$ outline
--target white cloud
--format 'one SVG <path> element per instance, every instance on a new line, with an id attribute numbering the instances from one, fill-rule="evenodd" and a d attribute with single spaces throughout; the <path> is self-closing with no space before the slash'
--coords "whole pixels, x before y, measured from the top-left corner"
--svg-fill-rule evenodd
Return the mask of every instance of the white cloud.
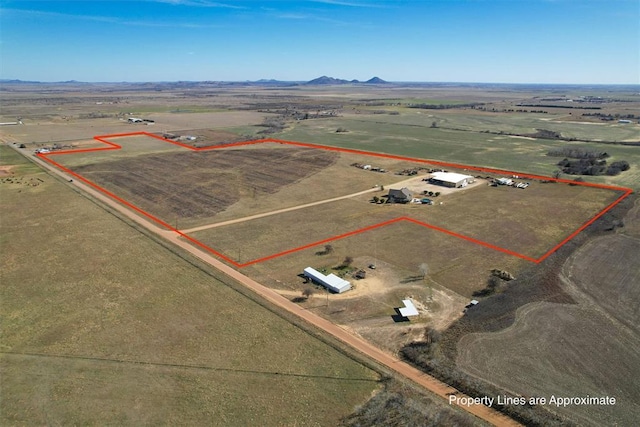
<path id="1" fill-rule="evenodd" d="M 379 3 L 369 3 L 349 1 L 337 0 L 311 0 L 312 2 L 319 3 L 334 5 L 351 7 L 372 8 L 386 8 L 389 6 Z"/>
<path id="2" fill-rule="evenodd" d="M 73 19 L 106 23 L 120 25 L 124 25 L 146 27 L 183 28 L 223 28 L 219 25 L 203 24 L 188 22 L 164 21 L 159 21 L 151 20 L 147 21 L 141 20 L 129 20 L 115 17 L 94 15 L 78 15 L 65 13 L 44 11 L 20 9 L 1 9 L 2 13 L 14 13 L 24 15 L 55 18 Z"/>
<path id="3" fill-rule="evenodd" d="M 241 9 L 245 9 L 245 7 L 241 6 L 217 2 L 206 0 L 147 0 L 145 1 L 153 2 L 169 4 L 179 6 L 205 7 L 212 8 L 218 8 Z"/>

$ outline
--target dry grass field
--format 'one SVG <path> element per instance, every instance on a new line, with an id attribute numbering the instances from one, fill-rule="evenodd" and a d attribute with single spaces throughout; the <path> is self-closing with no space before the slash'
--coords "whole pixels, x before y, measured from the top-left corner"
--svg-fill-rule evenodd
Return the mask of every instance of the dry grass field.
<path id="1" fill-rule="evenodd" d="M 377 374 L 309 335 L 202 271 L 37 169 L 5 147 L 0 147 L 1 271 L 1 424 L 102 424 L 335 425 L 380 387 Z M 443 331 L 460 317 L 473 293 L 486 286 L 492 268 L 506 270 L 543 287 L 539 293 L 556 292 L 539 299 L 531 288 L 501 288 L 461 321 L 480 313 L 492 332 L 503 328 L 518 313 L 514 324 L 501 332 L 464 335 L 469 331 L 458 328 L 455 343 L 443 342 L 463 370 L 513 392 L 528 395 L 614 395 L 618 400 L 616 407 L 577 407 L 554 410 L 582 425 L 635 425 L 640 415 L 637 381 L 640 351 L 638 321 L 640 205 L 624 218 L 623 232 L 588 242 L 585 232 L 564 249 L 569 253 L 581 244 L 563 268 L 563 290 L 555 280 L 565 255 L 557 254 L 538 265 L 410 222 L 399 222 L 331 242 L 332 252 L 323 254 L 324 244 L 244 267 L 242 272 L 392 353 L 413 341 L 424 342 L 427 326 Z M 546 155 L 552 148 L 573 147 L 608 152 L 608 161 L 627 160 L 632 169 L 617 176 L 584 177 L 588 181 L 640 189 L 638 147 L 624 144 L 640 141 L 638 125 L 603 121 L 578 108 L 546 107 L 544 112 L 507 111 L 545 97 L 602 96 L 597 110 L 604 114 L 637 114 L 638 94 L 594 88 L 414 87 L 193 87 L 142 88 L 116 84 L 99 90 L 90 86 L 32 87 L 3 87 L 2 122 L 21 117 L 25 125 L 1 127 L 0 142 L 27 144 L 27 150 L 54 144 L 78 148 L 101 147 L 91 136 L 142 131 L 197 136 L 196 147 L 268 135 L 276 138 L 547 175 L 553 174 L 560 159 Z M 399 186 L 421 187 L 392 172 L 416 166 L 407 162 L 268 144 L 194 153 L 147 136 L 114 139 L 123 149 L 50 157 L 180 229 L 219 224 L 217 228 L 187 233 L 242 263 L 405 215 L 536 259 L 618 197 L 614 191 L 533 181 L 526 190 L 481 185 L 437 197 L 435 206 L 371 204 L 369 200 Z M 308 300 L 300 297 L 307 284 L 299 275 L 305 266 L 332 271 L 352 281 L 355 289 L 342 295 L 326 294 L 319 286 Z M 369 192 L 298 210 L 230 224 L 224 222 L 364 191 Z M 407 296 L 415 300 L 421 315 L 408 322 L 395 321 L 395 310 Z M 355 162 L 383 167 L 392 173 L 378 174 L 349 166 Z M 394 415 L 396 407 L 381 392 L 367 407 L 380 403 Z M 540 128 L 574 140 L 531 138 Z M 128 116 L 155 120 L 153 125 L 125 123 Z M 359 267 L 368 271 L 364 281 L 350 278 Z M 411 104 L 459 107 L 415 110 Z M 349 268 L 337 268 L 347 256 L 354 260 Z M 428 263 L 429 273 L 422 278 L 420 264 Z M 458 106 L 478 102 L 485 110 Z M 333 115 L 312 117 L 325 109 Z M 513 308 L 505 314 L 496 305 Z"/>
<path id="2" fill-rule="evenodd" d="M 389 173 L 381 174 L 350 167 L 352 163 L 370 163 L 394 171 L 430 165 L 270 143 L 200 152 L 189 152 L 178 146 L 145 136 L 111 138 L 124 149 L 54 156 L 55 160 L 165 221 L 178 224 L 183 229 L 230 220 L 366 190 L 384 183 L 387 188 L 409 185 L 419 197 L 422 186 L 419 179 L 412 183 L 401 182 L 407 178 Z M 533 181 L 527 190 L 505 187 L 491 188 L 485 185 L 457 191 L 437 199 L 435 206 L 376 206 L 368 203 L 372 195 L 385 195 L 382 191 L 247 222 L 194 233 L 194 237 L 224 253 L 242 253 L 242 263 L 402 216 L 406 216 L 533 258 L 539 257 L 591 218 L 620 195 L 605 189 Z M 331 228 L 325 224 L 326 218 L 332 218 Z M 256 238 L 255 229 L 262 229 Z"/>
<path id="3" fill-rule="evenodd" d="M 309 266 L 344 276 L 355 288 L 343 294 L 328 294 L 319 287 L 311 298 L 300 301 L 301 306 L 316 312 L 364 337 L 387 351 L 395 353 L 404 345 L 414 340 L 422 341 L 426 326 L 443 330 L 463 314 L 464 307 L 473 297 L 473 292 L 485 287 L 492 267 L 517 272 L 527 261 L 464 241 L 411 223 L 398 223 L 332 242 L 333 250 L 330 254 L 323 254 L 323 246 L 308 249 L 243 268 L 243 272 L 293 299 L 300 299 L 303 290 L 308 286 L 300 275 L 303 268 Z M 410 322 L 395 322 L 394 317 L 404 298 L 410 298 L 420 307 L 421 315 Z M 366 279 L 355 280 L 351 273 L 360 269 L 366 270 Z M 354 259 L 349 269 L 338 268 L 347 256 Z M 424 262 L 428 265 L 429 273 L 423 279 L 420 268 Z M 372 264 L 377 265 L 375 270 L 367 268 Z"/>
<path id="4" fill-rule="evenodd" d="M 155 424 L 166 423 L 221 425 L 333 425 L 370 397 L 378 385 L 378 375 L 181 258 L 32 165 L 8 147 L 1 146 L 0 157 L 4 166 L 10 166 L 15 182 L 0 182 L 2 204 L 1 241 L 2 250 L 1 327 L 3 332 L 0 359 L 3 392 L 0 401 L 1 425 Z"/>
<path id="5" fill-rule="evenodd" d="M 460 190 L 435 199 L 435 206 L 415 205 L 371 204 L 371 196 L 384 194 L 378 192 L 239 223 L 218 227 L 192 233 L 193 237 L 234 258 L 242 254 L 242 259 L 235 258 L 237 262 L 243 263 L 381 223 L 395 218 L 408 217 L 533 258 L 538 258 L 564 239 L 621 195 L 615 191 L 562 184 L 543 184 L 535 181 L 525 190 L 508 187 L 490 187 L 486 185 Z"/>
<path id="6" fill-rule="evenodd" d="M 287 186 L 297 182 L 332 164 L 337 156 L 333 152 L 304 149 L 275 150 L 257 148 L 253 150 L 228 150 L 201 152 L 182 151 L 178 153 L 150 155 L 114 162 L 95 163 L 74 168 L 75 172 L 105 186 L 128 200 L 159 217 L 167 219 L 178 218 L 192 222 L 210 218 L 243 198 L 250 198 L 254 195 L 272 194 Z"/>
<path id="7" fill-rule="evenodd" d="M 637 238 L 622 234 L 614 234 L 591 240 L 578 250 L 566 263 L 563 270 L 564 285 L 578 305 L 540 303 L 530 304 L 518 310 L 516 323 L 499 333 L 466 335 L 458 345 L 458 363 L 465 370 L 475 375 L 489 380 L 513 392 L 530 396 L 613 396 L 617 401 L 615 406 L 573 406 L 551 409 L 572 418 L 580 425 L 634 425 L 640 416 L 639 391 L 637 380 L 640 364 L 640 335 L 637 302 L 640 297 L 640 257 L 640 242 Z M 632 214 L 624 218 L 627 225 L 637 227 L 637 218 Z"/>
<path id="8" fill-rule="evenodd" d="M 329 255 L 320 254 L 325 246 L 312 247 L 287 256 L 280 257 L 245 267 L 243 271 L 262 280 L 266 284 L 284 290 L 301 291 L 303 280 L 298 277 L 304 267 L 310 266 L 319 269 L 338 267 L 347 256 L 355 258 L 354 267 L 366 268 L 369 263 L 356 261 L 360 259 L 371 259 L 373 264 L 384 263 L 393 266 L 392 271 L 395 281 L 411 285 L 423 282 L 415 278 L 420 275 L 419 265 L 423 263 L 429 264 L 428 284 L 438 285 L 451 290 L 457 294 L 470 298 L 474 291 L 484 287 L 493 267 L 513 271 L 527 261 L 452 237 L 446 234 L 414 224 L 413 223 L 396 223 L 332 242 L 333 250 Z M 367 272 L 375 278 L 376 270 Z M 356 287 L 359 281 L 354 281 Z"/>
<path id="9" fill-rule="evenodd" d="M 354 162 L 375 164 L 392 172 L 414 167 L 430 165 L 270 143 L 191 153 L 171 144 L 145 136 L 112 139 L 123 146 L 122 150 L 54 156 L 56 160 L 166 221 L 179 224 L 182 230 L 199 225 L 219 225 L 189 235 L 240 263 L 248 263 L 283 252 L 401 217 L 407 217 L 534 258 L 539 257 L 619 196 L 616 192 L 597 188 L 534 181 L 524 190 L 507 187 L 489 187 L 485 181 L 471 188 L 451 191 L 446 188 L 433 206 L 415 205 L 371 204 L 371 196 L 387 194 L 372 187 L 382 183 L 397 182 L 387 188 L 407 185 L 419 195 L 421 187 L 434 189 L 421 181 L 426 171 L 408 181 L 406 176 L 370 172 L 349 166 Z M 443 233 L 404 221 L 365 232 L 344 240 L 350 242 L 349 257 L 373 256 L 406 270 L 412 270 L 427 257 L 433 265 L 431 276 L 436 283 L 467 298 L 485 286 L 491 267 L 517 271 L 521 261 L 502 253 L 478 256 L 494 251 Z M 298 206 L 327 197 L 343 196 L 368 189 L 372 192 L 314 206 L 230 224 L 223 222 L 283 208 Z M 274 268 L 285 277 L 290 277 L 292 270 Z M 269 282 L 268 277 L 257 275 L 258 280 Z M 309 250 L 314 253 L 320 250 L 319 246 Z"/>
<path id="10" fill-rule="evenodd" d="M 128 136 L 108 139 L 123 147 L 119 150 L 67 154 L 51 157 L 57 162 L 83 175 L 117 194 L 126 195 L 125 199 L 170 222 L 179 219 L 181 229 L 304 204 L 366 190 L 382 183 L 389 184 L 407 179 L 406 177 L 365 171 L 349 166 L 355 162 L 363 162 L 372 159 L 362 156 L 271 143 L 198 152 L 187 151 L 182 147 L 147 136 Z M 374 159 L 374 164 L 394 171 L 416 166 L 412 163 L 386 159 Z"/>

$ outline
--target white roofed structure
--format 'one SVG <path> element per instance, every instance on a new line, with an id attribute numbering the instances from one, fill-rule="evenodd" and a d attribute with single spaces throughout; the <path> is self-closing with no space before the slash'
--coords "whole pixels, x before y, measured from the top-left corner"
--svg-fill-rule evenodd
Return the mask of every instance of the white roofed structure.
<path id="1" fill-rule="evenodd" d="M 406 299 L 402 301 L 405 306 L 399 309 L 400 314 L 404 317 L 415 316 L 419 315 L 419 313 L 417 309 L 413 303 L 410 299 Z"/>
<path id="2" fill-rule="evenodd" d="M 342 293 L 350 289 L 351 289 L 351 283 L 339 277 L 334 274 L 325 275 L 319 272 L 311 267 L 306 267 L 303 271 L 304 276 L 309 278 L 314 281 L 331 290 L 337 293 Z"/>
<path id="3" fill-rule="evenodd" d="M 443 172 L 435 172 L 431 174 L 430 180 L 431 182 L 449 187 L 455 187 L 453 188 L 463 187 L 474 181 L 472 176 L 457 173 Z"/>

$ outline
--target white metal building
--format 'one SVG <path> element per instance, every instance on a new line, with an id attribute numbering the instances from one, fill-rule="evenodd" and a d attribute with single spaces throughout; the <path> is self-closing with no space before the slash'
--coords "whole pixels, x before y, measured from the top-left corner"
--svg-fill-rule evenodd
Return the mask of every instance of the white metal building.
<path id="1" fill-rule="evenodd" d="M 399 310 L 400 314 L 404 317 L 415 316 L 419 315 L 419 313 L 417 309 L 413 303 L 410 299 L 406 299 L 402 301 L 405 306 L 406 307 L 399 308 Z"/>
<path id="2" fill-rule="evenodd" d="M 474 180 L 472 176 L 457 173 L 443 172 L 433 172 L 430 178 L 430 182 L 436 184 L 455 188 L 466 187 L 468 184 L 473 182 Z"/>
<path id="3" fill-rule="evenodd" d="M 319 272 L 311 267 L 306 267 L 303 271 L 304 276 L 309 278 L 314 281 L 331 290 L 337 293 L 342 293 L 350 289 L 351 289 L 351 283 L 339 277 L 334 274 L 325 275 Z"/>

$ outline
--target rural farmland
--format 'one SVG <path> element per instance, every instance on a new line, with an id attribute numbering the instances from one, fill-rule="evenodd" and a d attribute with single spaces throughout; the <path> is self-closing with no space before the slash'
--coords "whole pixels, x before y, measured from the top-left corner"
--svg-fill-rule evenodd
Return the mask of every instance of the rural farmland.
<path id="1" fill-rule="evenodd" d="M 637 341 L 634 287 L 638 279 L 633 257 L 637 244 L 635 195 L 639 163 L 632 126 L 595 122 L 592 115 L 574 123 L 554 109 L 541 113 L 507 111 L 535 92 L 468 91 L 438 88 L 353 88 L 226 87 L 213 104 L 208 97 L 182 99 L 159 92 L 131 95 L 126 114 L 119 104 L 98 104 L 77 88 L 57 112 L 35 101 L 37 93 L 19 92 L 2 114 L 13 114 L 25 104 L 24 124 L 1 129 L 3 166 L 0 189 L 6 205 L 18 207 L 3 216 L 3 300 L 5 340 L 1 363 L 6 387 L 15 392 L 1 402 L 6 423 L 45 422 L 46 412 L 67 423 L 154 423 L 161 419 L 200 422 L 215 415 L 223 425 L 249 400 L 254 402 L 240 423 L 336 425 L 370 410 L 394 389 L 404 398 L 432 402 L 386 380 L 405 381 L 296 318 L 288 310 L 309 313 L 376 347 L 387 357 L 405 358 L 407 345 L 443 345 L 442 355 L 461 373 L 521 395 L 615 392 L 621 405 L 615 408 L 535 408 L 537 418 L 595 424 L 616 420 L 623 424 L 637 416 L 632 366 L 624 362 L 610 375 L 607 360 L 633 361 L 633 348 L 623 344 Z M 561 173 L 554 151 L 573 153 L 575 147 L 610 163 L 626 160 L 630 168 L 616 175 L 578 176 Z M 227 267 L 274 292 L 293 308 L 275 308 L 220 272 Z M 349 291 L 334 294 L 301 274 L 308 267 L 350 283 Z M 554 285 L 558 298 L 539 298 L 528 286 L 537 280 Z M 573 348 L 587 375 L 569 369 L 561 348 Z M 443 171 L 470 179 L 451 188 L 432 178 Z M 604 337 L 597 357 L 585 347 L 591 330 Z M 418 313 L 409 319 L 398 316 L 404 300 L 410 300 Z M 61 373 L 66 377 L 31 386 L 32 379 Z M 628 104 L 611 102 L 605 111 L 627 111 Z M 30 418 L 29 411 L 45 396 L 47 403 Z M 62 403 L 75 399 L 84 403 L 81 411 Z M 154 390 L 147 398 L 135 400 L 146 386 Z M 96 411 L 96 402 L 105 399 L 112 405 Z M 481 312 L 485 323 L 486 329 L 472 322 Z M 128 88 L 119 88 L 114 96 L 129 97 Z M 38 266 L 39 275 L 23 263 L 26 259 Z M 513 312 L 492 311 L 501 302 Z M 534 418 L 509 414 L 523 424 Z M 126 117 L 141 117 L 149 121 L 128 123 Z M 97 393 L 96 384 L 115 384 Z M 266 348 L 271 356 L 256 366 Z M 45 174 L 33 162 L 51 168 Z M 456 383 L 460 393 L 474 393 Z M 264 388 L 276 390 L 273 401 Z M 202 260 L 214 257 L 219 267 Z M 125 384 L 130 392 L 117 395 Z"/>

